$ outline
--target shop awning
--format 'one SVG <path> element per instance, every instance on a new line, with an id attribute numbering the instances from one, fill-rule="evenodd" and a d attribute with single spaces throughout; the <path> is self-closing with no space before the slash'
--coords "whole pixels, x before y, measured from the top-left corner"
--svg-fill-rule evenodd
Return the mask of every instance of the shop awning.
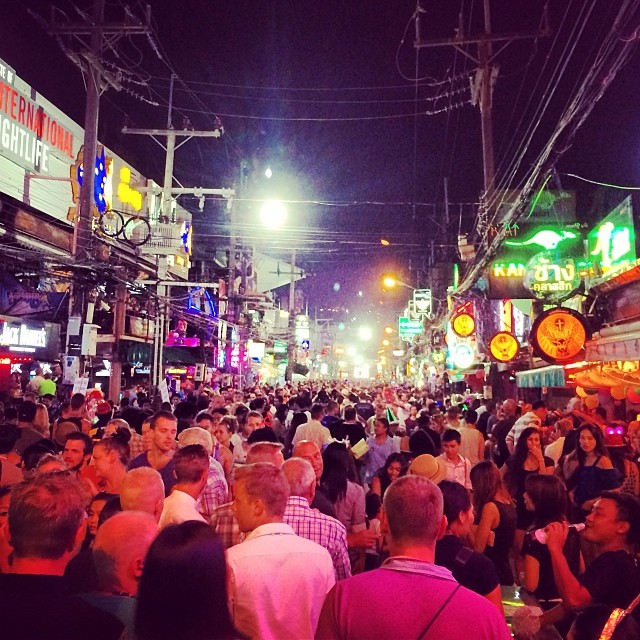
<path id="1" fill-rule="evenodd" d="M 521 372 L 516 372 L 516 385 L 520 388 L 565 387 L 565 374 L 563 366 L 557 365 L 551 365 Z"/>
<path id="2" fill-rule="evenodd" d="M 586 355 L 585 360 L 595 362 L 611 362 L 623 360 L 640 360 L 640 331 L 630 331 L 630 332 L 604 337 L 599 337 L 586 343 Z"/>

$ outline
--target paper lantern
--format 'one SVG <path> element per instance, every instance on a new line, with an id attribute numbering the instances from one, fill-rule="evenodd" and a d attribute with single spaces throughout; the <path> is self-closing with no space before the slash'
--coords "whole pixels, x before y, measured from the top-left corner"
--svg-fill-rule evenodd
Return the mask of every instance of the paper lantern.
<path id="1" fill-rule="evenodd" d="M 589 409 L 594 409 L 599 405 L 599 401 L 597 396 L 587 396 L 583 401 L 585 406 Z"/>
<path id="2" fill-rule="evenodd" d="M 578 386 L 577 388 L 576 386 L 576 393 L 579 397 L 584 398 L 588 395 L 584 389 L 582 387 Z"/>
<path id="3" fill-rule="evenodd" d="M 619 386 L 611 388 L 611 395 L 614 399 L 619 400 L 621 400 L 625 398 L 626 394 L 626 387 L 622 386 Z"/>
<path id="4" fill-rule="evenodd" d="M 626 397 L 629 402 L 636 404 L 640 404 L 640 394 L 637 393 L 636 389 L 629 387 L 627 391 Z"/>

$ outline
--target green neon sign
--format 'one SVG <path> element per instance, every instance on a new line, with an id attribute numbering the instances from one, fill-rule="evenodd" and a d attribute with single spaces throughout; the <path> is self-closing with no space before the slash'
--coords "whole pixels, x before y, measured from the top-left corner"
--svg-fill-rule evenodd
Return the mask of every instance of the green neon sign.
<path id="1" fill-rule="evenodd" d="M 596 275 L 609 276 L 624 269 L 636 259 L 635 242 L 635 234 L 632 211 L 631 199 L 629 196 L 587 235 L 588 249 L 592 270 Z"/>
<path id="2" fill-rule="evenodd" d="M 565 240 L 574 240 L 578 237 L 575 232 L 564 230 L 558 231 L 551 229 L 541 229 L 525 241 L 519 241 L 509 240 L 505 241 L 505 246 L 524 247 L 534 245 L 538 247 L 542 250 L 551 250 L 556 248 L 559 244 Z"/>

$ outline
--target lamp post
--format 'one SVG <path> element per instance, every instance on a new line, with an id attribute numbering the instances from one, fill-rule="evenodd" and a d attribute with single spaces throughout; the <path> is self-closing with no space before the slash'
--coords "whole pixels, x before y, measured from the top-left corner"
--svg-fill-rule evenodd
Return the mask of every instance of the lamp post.
<path id="1" fill-rule="evenodd" d="M 291 261 L 289 291 L 289 302 L 288 307 L 289 313 L 288 328 L 287 351 L 287 367 L 285 373 L 285 381 L 292 382 L 296 354 L 295 333 L 295 304 L 294 306 L 295 294 L 296 250 L 294 247 L 291 252 Z M 278 228 L 282 227 L 286 220 L 288 213 L 286 206 L 279 200 L 272 199 L 265 201 L 261 208 L 260 213 L 261 220 L 263 225 L 268 228 Z"/>

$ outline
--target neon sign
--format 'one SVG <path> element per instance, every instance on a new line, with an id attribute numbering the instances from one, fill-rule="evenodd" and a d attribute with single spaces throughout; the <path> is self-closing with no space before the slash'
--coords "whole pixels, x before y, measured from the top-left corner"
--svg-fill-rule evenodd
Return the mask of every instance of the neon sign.
<path id="1" fill-rule="evenodd" d="M 527 264 L 524 282 L 525 286 L 536 298 L 558 302 L 568 297 L 579 287 L 581 279 L 578 267 L 572 258 L 564 258 L 554 259 L 553 252 L 546 252 L 535 255 Z"/>
<path id="2" fill-rule="evenodd" d="M 2 331 L 0 334 L 0 345 L 14 347 L 43 348 L 47 346 L 47 339 L 46 328 L 35 329 L 31 329 L 25 324 L 18 325 L 10 324 L 5 322 L 2 326 Z"/>
<path id="3" fill-rule="evenodd" d="M 592 268 L 595 273 L 605 275 L 614 273 L 624 268 L 636 259 L 635 244 L 635 234 L 633 221 L 631 200 L 629 196 L 587 235 L 589 253 L 589 257 L 592 262 Z"/>
<path id="4" fill-rule="evenodd" d="M 124 204 L 128 204 L 136 211 L 140 211 L 142 207 L 142 194 L 130 186 L 131 180 L 131 172 L 130 168 L 126 166 L 121 166 L 119 173 L 119 177 L 120 181 L 117 188 L 117 195 L 119 200 Z"/>

